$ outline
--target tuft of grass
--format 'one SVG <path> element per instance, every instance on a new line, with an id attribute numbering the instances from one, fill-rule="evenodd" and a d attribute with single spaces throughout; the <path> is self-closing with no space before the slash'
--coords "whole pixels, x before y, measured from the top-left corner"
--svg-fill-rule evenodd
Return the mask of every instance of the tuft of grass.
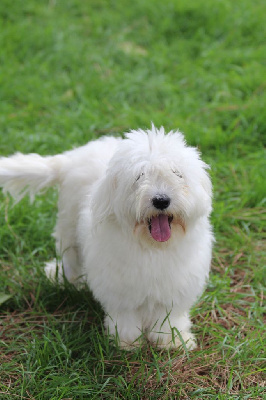
<path id="1" fill-rule="evenodd" d="M 51 190 L 32 204 L 26 199 L 14 207 L 9 199 L 0 196 L 0 399 L 14 398 L 39 400 L 100 399 L 263 399 L 265 395 L 265 335 L 263 314 L 265 281 L 265 127 L 265 91 L 263 58 L 265 53 L 265 3 L 261 0 L 252 0 L 214 2 L 210 0 L 175 1 L 123 0 L 119 1 L 93 0 L 88 2 L 76 0 L 14 1 L 2 0 L 0 4 L 1 35 L 0 74 L 1 95 L 0 110 L 0 155 L 7 155 L 17 151 L 55 154 L 107 134 L 121 134 L 129 129 L 149 127 L 151 121 L 168 129 L 178 128 L 185 132 L 188 143 L 199 147 L 205 160 L 210 164 L 214 190 L 214 209 L 212 217 L 216 239 L 211 277 L 207 289 L 191 312 L 198 344 L 197 349 L 187 354 L 182 349 L 168 352 L 155 350 L 147 344 L 134 352 L 123 352 L 104 335 L 102 310 L 87 290 L 77 291 L 70 284 L 63 288 L 52 285 L 45 277 L 42 266 L 45 261 L 54 257 L 54 245 L 50 235 L 55 221 L 57 194 Z"/>

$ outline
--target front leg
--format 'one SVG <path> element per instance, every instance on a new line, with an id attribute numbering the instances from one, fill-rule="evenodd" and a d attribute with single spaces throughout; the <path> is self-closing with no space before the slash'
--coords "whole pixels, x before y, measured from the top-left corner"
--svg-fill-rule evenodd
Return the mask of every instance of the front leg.
<path id="1" fill-rule="evenodd" d="M 173 306 L 171 310 L 167 312 L 166 307 L 159 305 L 153 312 L 152 318 L 148 334 L 148 339 L 158 347 L 161 348 L 177 348 L 183 345 L 180 334 L 187 347 L 190 351 L 196 347 L 196 342 L 194 336 L 190 330 L 191 324 L 188 313 L 180 313 L 177 307 Z"/>
<path id="2" fill-rule="evenodd" d="M 118 338 L 120 348 L 127 350 L 131 350 L 141 345 L 142 337 L 141 323 L 141 319 L 139 313 L 135 310 L 121 310 L 119 311 L 111 312 L 105 316 L 105 327 L 109 335 Z"/>

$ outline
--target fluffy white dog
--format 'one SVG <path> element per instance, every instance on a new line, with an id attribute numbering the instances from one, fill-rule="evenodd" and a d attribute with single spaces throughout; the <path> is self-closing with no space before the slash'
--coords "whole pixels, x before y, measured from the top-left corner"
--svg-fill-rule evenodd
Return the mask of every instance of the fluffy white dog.
<path id="1" fill-rule="evenodd" d="M 96 298 L 101 304 L 106 314 L 105 325 L 108 333 L 119 337 L 121 347 L 128 348 L 140 345 L 143 332 L 149 341 L 162 348 L 177 347 L 185 342 L 188 348 L 195 348 L 194 337 L 190 330 L 189 310 L 203 290 L 209 274 L 213 236 L 209 220 L 212 193 L 210 180 L 206 171 L 209 167 L 201 160 L 197 150 L 187 146 L 180 132 L 165 133 L 163 128 L 157 129 L 153 126 L 151 130 L 140 130 L 128 132 L 125 139 L 106 137 L 60 155 L 43 157 L 36 154 L 23 155 L 19 153 L 7 158 L 0 158 L 0 186 L 19 201 L 28 192 L 33 200 L 35 194 L 45 188 L 57 184 L 59 189 L 58 217 L 54 234 L 58 254 L 62 257 L 63 274 L 71 282 L 77 284 L 78 280 L 84 278 Z M 57 265 L 55 261 L 46 264 L 46 273 L 51 279 L 55 276 Z"/>

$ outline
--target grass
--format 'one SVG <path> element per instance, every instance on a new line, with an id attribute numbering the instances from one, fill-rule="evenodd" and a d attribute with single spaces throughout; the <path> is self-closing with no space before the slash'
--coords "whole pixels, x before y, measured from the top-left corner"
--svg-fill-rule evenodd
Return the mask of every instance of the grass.
<path id="1" fill-rule="evenodd" d="M 72 287 L 55 287 L 45 279 L 42 267 L 45 260 L 54 257 L 54 245 L 50 235 L 56 216 L 56 194 L 52 191 L 37 199 L 32 207 L 27 199 L 14 207 L 9 199 L 0 196 L 0 292 L 12 297 L 2 298 L 0 329 L 0 399 L 7 399 L 190 399 L 262 399 L 265 394 L 265 338 L 263 320 L 263 297 L 265 282 L 263 235 L 265 228 L 265 160 L 264 156 L 265 124 L 265 71 L 262 61 L 265 54 L 265 6 L 262 0 L 223 1 L 199 0 L 164 1 L 154 0 L 119 1 L 95 0 L 86 1 L 70 0 L 12 1 L 2 0 L 0 5 L 1 27 L 0 81 L 1 91 L 0 116 L 1 124 L 0 155 L 7 155 L 17 151 L 54 154 L 82 144 L 107 133 L 119 134 L 132 128 L 150 126 L 150 120 L 169 129 L 178 128 L 185 132 L 189 143 L 201 149 L 204 160 L 211 164 L 214 189 L 214 211 L 212 217 L 216 239 L 211 277 L 206 291 L 191 311 L 199 347 L 187 355 L 184 351 L 158 352 L 148 345 L 134 352 L 123 352 L 107 341 L 102 329 L 102 311 L 86 290 L 78 292 Z"/>

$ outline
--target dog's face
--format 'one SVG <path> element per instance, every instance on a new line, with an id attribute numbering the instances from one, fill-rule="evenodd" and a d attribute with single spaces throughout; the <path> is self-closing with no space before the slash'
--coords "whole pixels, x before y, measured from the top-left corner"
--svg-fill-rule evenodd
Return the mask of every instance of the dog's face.
<path id="1" fill-rule="evenodd" d="M 131 132 L 121 144 L 111 161 L 105 177 L 100 183 L 93 203 L 94 213 L 98 221 L 112 217 L 117 220 L 122 229 L 135 235 L 135 237 L 143 243 L 162 247 L 174 241 L 175 236 L 184 235 L 191 224 L 195 224 L 199 217 L 208 215 L 211 210 L 211 183 L 206 171 L 207 165 L 200 160 L 198 152 L 193 148 L 187 147 L 181 134 L 177 132 L 164 135 L 163 130 L 157 131 L 154 127 L 152 131 L 145 132 L 141 131 Z"/>

